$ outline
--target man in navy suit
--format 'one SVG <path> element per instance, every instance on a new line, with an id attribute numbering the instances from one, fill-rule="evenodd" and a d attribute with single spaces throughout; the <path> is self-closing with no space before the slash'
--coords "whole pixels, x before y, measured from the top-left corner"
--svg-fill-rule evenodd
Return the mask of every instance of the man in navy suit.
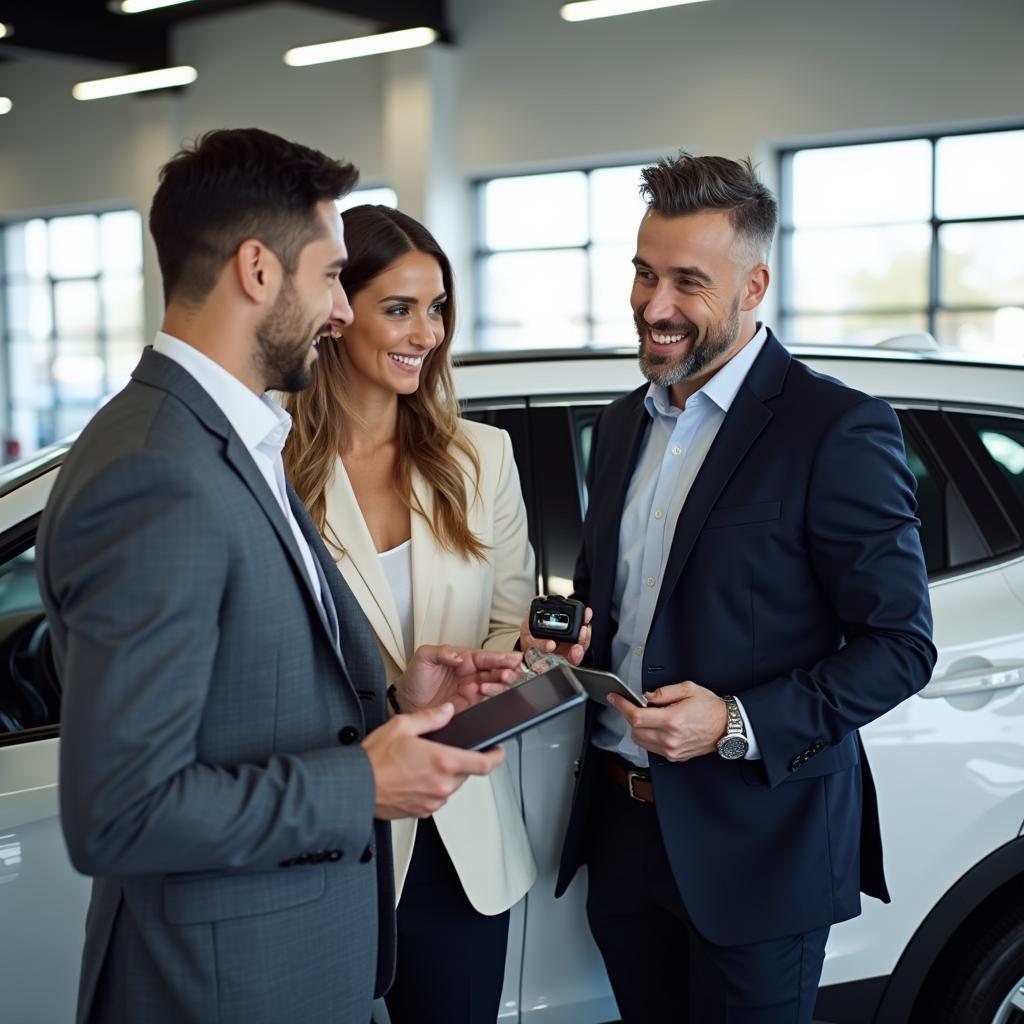
<path id="1" fill-rule="evenodd" d="M 858 730 L 926 685 L 936 658 L 912 474 L 906 464 L 899 422 L 890 406 L 796 362 L 755 315 L 769 285 L 768 255 L 777 220 L 777 203 L 746 162 L 681 154 L 644 169 L 641 190 L 649 206 L 639 229 L 632 296 L 641 368 L 650 383 L 606 408 L 595 423 L 588 477 L 590 504 L 575 576 L 575 594 L 594 609 L 589 659 L 647 693 L 650 706 L 640 709 L 617 697 L 591 715 L 558 882 L 559 895 L 583 863 L 589 868 L 588 917 L 626 1024 L 687 1021 L 697 1024 L 807 1024 L 812 1016 L 829 926 L 859 914 L 861 891 L 887 900 L 874 789 Z"/>

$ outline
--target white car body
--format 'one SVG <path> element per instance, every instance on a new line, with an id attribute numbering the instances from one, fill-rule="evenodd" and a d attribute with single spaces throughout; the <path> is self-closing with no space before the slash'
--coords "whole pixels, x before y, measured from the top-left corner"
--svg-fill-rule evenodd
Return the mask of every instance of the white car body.
<path id="1" fill-rule="evenodd" d="M 941 573 L 931 584 L 938 663 L 927 688 L 862 731 L 878 790 L 891 905 L 865 898 L 862 916 L 832 928 L 821 985 L 830 987 L 873 982 L 872 1020 L 899 1020 L 899 1006 L 911 1006 L 924 989 L 920 969 L 894 996 L 893 981 L 935 920 L 936 906 L 983 861 L 1024 836 L 1024 549 Z M 0 1015 L 12 1024 L 45 1024 L 72 1019 L 89 884 L 69 865 L 57 818 L 57 739 L 0 735 Z M 595 1024 L 616 1019 L 617 1011 L 584 916 L 585 873 L 558 902 L 553 891 L 583 717 L 574 712 L 524 734 L 508 751 L 521 782 L 524 813 L 540 871 L 535 887 L 513 912 L 500 1020 L 556 1024 Z M 891 402 L 899 411 L 993 412 L 1024 427 L 1024 369 L 971 364 L 884 351 L 858 352 L 801 349 L 799 355 L 812 366 Z M 559 356 L 549 353 L 469 362 L 456 369 L 457 391 L 469 410 L 520 408 L 527 420 L 539 409 L 593 407 L 642 383 L 634 358 L 610 353 Z M 18 536 L 29 533 L 59 470 L 52 451 L 0 473 L 0 575 Z M 942 949 L 962 939 L 969 912 L 954 923 Z M 547 573 L 538 585 L 567 592 L 566 576 Z"/>

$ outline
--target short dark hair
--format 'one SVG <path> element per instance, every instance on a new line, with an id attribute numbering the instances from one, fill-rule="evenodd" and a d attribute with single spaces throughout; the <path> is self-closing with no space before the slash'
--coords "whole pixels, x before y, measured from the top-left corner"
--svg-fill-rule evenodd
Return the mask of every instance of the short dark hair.
<path id="1" fill-rule="evenodd" d="M 772 193 L 757 177 L 755 169 L 749 158 L 739 162 L 718 156 L 696 156 L 681 150 L 676 157 L 666 157 L 641 171 L 640 193 L 650 210 L 666 217 L 675 217 L 706 210 L 723 210 L 728 212 L 730 221 L 738 237 L 748 245 L 756 260 L 765 260 L 770 250 L 778 220 L 778 205 Z"/>
<path id="2" fill-rule="evenodd" d="M 224 266 L 246 238 L 258 238 L 275 253 L 288 273 L 294 272 L 300 251 L 323 231 L 315 210 L 320 201 L 338 199 L 354 187 L 359 175 L 353 164 L 336 161 L 320 152 L 256 128 L 213 130 L 199 137 L 191 146 L 186 146 L 161 168 L 160 181 L 151 206 L 149 220 L 162 274 L 165 298 L 198 305 L 210 294 Z"/>

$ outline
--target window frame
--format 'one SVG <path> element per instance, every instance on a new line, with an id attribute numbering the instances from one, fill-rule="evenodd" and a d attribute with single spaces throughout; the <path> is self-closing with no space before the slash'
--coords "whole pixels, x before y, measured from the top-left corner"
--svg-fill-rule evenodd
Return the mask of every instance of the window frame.
<path id="1" fill-rule="evenodd" d="M 128 336 L 128 331 L 110 330 L 102 287 L 105 278 L 120 276 L 107 272 L 98 258 L 96 274 L 58 277 L 53 274 L 48 242 L 46 275 L 37 279 L 13 277 L 7 266 L 7 231 L 38 219 L 44 223 L 48 240 L 52 221 L 72 217 L 93 217 L 98 222 L 104 215 L 127 212 L 135 213 L 139 218 L 142 242 L 142 261 L 138 268 L 138 278 L 143 297 L 141 310 L 139 354 L 145 344 L 145 216 L 131 205 L 111 205 L 99 207 L 28 213 L 0 218 L 0 376 L 2 380 L 0 387 L 0 424 L 5 438 L 13 437 L 15 391 L 12 378 L 12 348 L 15 333 L 9 323 L 7 289 L 13 285 L 35 282 L 46 285 L 50 312 L 50 329 L 46 339 L 48 385 L 51 390 L 51 401 L 47 406 L 36 408 L 36 435 L 34 448 L 21 453 L 21 458 L 29 457 L 37 451 L 61 440 L 63 435 L 59 430 L 60 416 L 67 411 L 93 413 L 96 407 L 96 402 L 65 398 L 54 378 L 54 366 L 60 354 L 60 339 L 56 304 L 57 284 L 84 282 L 93 284 L 97 290 L 98 315 L 95 335 L 97 354 L 103 365 L 102 391 L 101 398 L 112 390 L 109 346 L 111 342 Z M 40 434 L 48 435 L 49 440 L 39 444 Z"/>
<path id="2" fill-rule="evenodd" d="M 473 263 L 473 282 L 475 299 L 473 323 L 474 347 L 479 348 L 475 341 L 489 328 L 514 326 L 504 322 L 485 318 L 484 310 L 487 305 L 484 265 L 488 257 L 509 253 L 581 252 L 585 258 L 586 275 L 583 325 L 588 338 L 593 339 L 596 324 L 600 322 L 594 315 L 594 285 L 592 267 L 592 251 L 595 246 L 591 190 L 593 173 L 601 171 L 646 166 L 658 160 L 658 156 L 607 163 L 549 167 L 541 170 L 521 170 L 472 179 L 474 236 Z M 486 213 L 485 194 L 486 186 L 494 181 L 567 173 L 582 173 L 585 179 L 586 195 L 586 242 L 576 245 L 528 246 L 493 248 L 486 244 Z"/>
<path id="3" fill-rule="evenodd" d="M 810 144 L 784 146 L 777 151 L 777 169 L 779 185 L 778 274 L 778 295 L 777 314 L 781 330 L 786 334 L 790 322 L 798 317 L 863 316 L 925 316 L 928 333 L 938 339 L 937 325 L 939 314 L 992 313 L 1009 305 L 1024 306 L 1024 302 L 993 305 L 958 303 L 947 304 L 941 301 L 942 274 L 940 237 L 941 229 L 949 224 L 1024 223 L 1024 213 L 995 216 L 940 218 L 937 211 L 937 148 L 940 141 L 950 138 L 975 135 L 994 135 L 1024 130 L 1024 123 L 988 127 L 971 126 L 946 131 L 914 132 L 879 137 L 875 136 Z M 927 141 L 931 149 L 930 185 L 932 189 L 929 220 L 906 223 L 928 225 L 930 232 L 926 305 L 920 306 L 875 307 L 851 310 L 798 309 L 791 303 L 792 283 L 795 276 L 793 261 L 793 237 L 800 230 L 792 222 L 793 200 L 793 158 L 800 152 L 910 141 Z M 852 225 L 858 228 L 873 229 L 894 226 L 894 221 Z M 851 225 L 834 225 L 835 231 Z"/>

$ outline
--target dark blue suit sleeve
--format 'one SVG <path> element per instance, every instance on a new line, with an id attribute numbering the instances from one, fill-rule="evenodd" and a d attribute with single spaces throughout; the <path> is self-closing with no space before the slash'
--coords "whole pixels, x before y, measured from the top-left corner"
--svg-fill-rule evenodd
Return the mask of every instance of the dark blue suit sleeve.
<path id="1" fill-rule="evenodd" d="M 915 480 L 906 463 L 901 431 L 894 410 L 878 399 L 865 399 L 840 416 L 819 445 L 809 490 L 806 511 L 808 556 L 821 588 L 843 630 L 845 645 L 809 669 L 796 669 L 743 692 L 742 700 L 758 743 L 771 786 L 789 776 L 797 757 L 815 754 L 891 709 L 927 684 L 935 662 L 927 578 L 916 514 Z"/>

